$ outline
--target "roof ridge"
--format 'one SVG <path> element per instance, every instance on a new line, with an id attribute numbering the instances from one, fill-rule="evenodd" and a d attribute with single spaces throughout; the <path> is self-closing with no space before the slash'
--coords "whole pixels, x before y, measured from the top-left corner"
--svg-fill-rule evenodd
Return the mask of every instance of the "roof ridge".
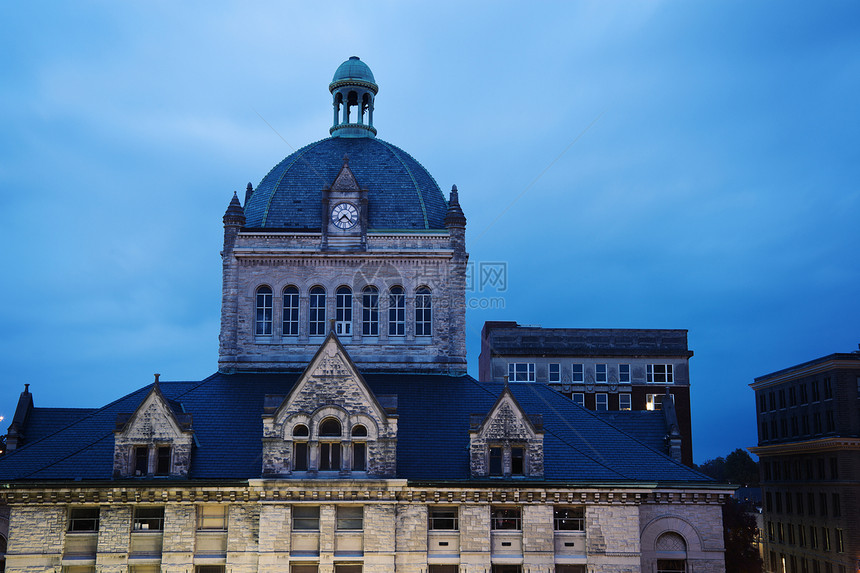
<path id="1" fill-rule="evenodd" d="M 419 186 L 410 168 L 395 150 L 398 149 L 394 145 L 380 139 L 376 139 L 391 152 L 403 166 L 412 181 L 414 187 L 419 200 L 426 230 L 430 228 L 423 196 Z"/>
<path id="2" fill-rule="evenodd" d="M 308 144 L 295 151 L 273 167 L 263 180 L 273 171 L 291 156 L 294 156 L 293 160 L 283 170 L 277 182 L 272 188 L 267 201 L 261 220 L 261 226 L 265 228 L 267 216 L 272 200 L 276 194 L 279 187 L 280 183 L 289 171 L 292 166 L 311 148 L 330 138 L 330 136 Z M 308 166 L 315 172 L 317 171 L 308 163 Z M 324 181 L 323 186 L 329 183 Z M 322 177 L 317 173 L 318 176 Z"/>

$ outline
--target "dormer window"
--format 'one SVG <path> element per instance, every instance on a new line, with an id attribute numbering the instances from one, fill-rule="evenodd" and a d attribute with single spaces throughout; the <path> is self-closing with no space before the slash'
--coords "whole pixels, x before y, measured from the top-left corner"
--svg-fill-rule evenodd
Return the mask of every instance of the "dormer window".
<path id="1" fill-rule="evenodd" d="M 366 448 L 367 430 L 365 426 L 361 425 L 355 425 L 352 430 L 352 471 L 366 471 Z"/>
<path id="2" fill-rule="evenodd" d="M 137 476 L 145 476 L 148 472 L 149 450 L 148 446 L 138 446 L 134 448 L 134 463 L 133 474 Z"/>
<path id="3" fill-rule="evenodd" d="M 471 473 L 474 478 L 491 477 L 543 477 L 543 442 L 542 419 L 538 416 L 531 418 L 523 411 L 511 392 L 510 388 L 506 387 L 486 416 L 472 415 L 470 434 L 470 457 Z"/>

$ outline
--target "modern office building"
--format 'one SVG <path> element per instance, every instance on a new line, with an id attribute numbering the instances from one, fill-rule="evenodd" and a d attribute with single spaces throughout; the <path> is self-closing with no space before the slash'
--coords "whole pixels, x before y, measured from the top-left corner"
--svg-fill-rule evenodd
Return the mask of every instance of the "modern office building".
<path id="1" fill-rule="evenodd" d="M 482 330 L 479 363 L 479 380 L 483 382 L 500 382 L 506 378 L 512 383 L 544 383 L 588 409 L 597 411 L 617 424 L 642 426 L 649 425 L 662 436 L 666 451 L 687 465 L 693 465 L 690 396 L 690 377 L 689 360 L 694 353 L 687 348 L 687 330 L 632 329 L 543 328 L 539 326 L 522 326 L 515 322 L 487 321 Z M 629 413 L 646 412 L 660 412 L 653 415 Z"/>
<path id="2" fill-rule="evenodd" d="M 0 459 L 0 501 L 8 518 L 6 572 L 318 573 L 447 573 L 724 572 L 721 503 L 732 491 L 666 456 L 634 427 L 621 428 L 546 386 L 477 381 L 466 374 L 465 331 L 466 221 L 454 187 L 447 200 L 430 174 L 405 151 L 376 137 L 374 114 L 378 86 L 368 66 L 354 57 L 341 64 L 329 86 L 334 119 L 329 138 L 308 145 L 281 161 L 241 200 L 235 194 L 224 216 L 222 321 L 218 372 L 202 380 L 153 382 L 113 402 L 89 410 L 37 406 L 39 382 L 23 390 L 10 431 L 10 451 Z"/>
<path id="3" fill-rule="evenodd" d="M 860 565 L 860 352 L 832 354 L 757 378 L 750 386 L 755 390 L 759 442 L 758 446 L 749 449 L 759 457 L 763 494 L 764 544 L 765 571 L 776 573 L 854 573 Z"/>

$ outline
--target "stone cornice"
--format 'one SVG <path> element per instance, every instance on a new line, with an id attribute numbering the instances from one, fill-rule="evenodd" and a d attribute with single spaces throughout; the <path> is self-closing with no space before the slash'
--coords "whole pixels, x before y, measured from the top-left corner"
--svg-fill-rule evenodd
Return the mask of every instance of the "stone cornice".
<path id="1" fill-rule="evenodd" d="M 831 437 L 812 440 L 752 447 L 747 448 L 749 451 L 759 456 L 766 455 L 772 455 L 840 450 L 856 450 L 860 449 L 860 439 L 854 438 Z"/>
<path id="2" fill-rule="evenodd" d="M 789 381 L 816 374 L 820 374 L 839 369 L 851 369 L 860 371 L 860 364 L 857 360 L 839 359 L 834 359 L 817 362 L 786 371 L 782 371 L 769 375 L 756 378 L 754 382 L 748 385 L 755 390 L 771 387 Z"/>
<path id="3" fill-rule="evenodd" d="M 352 266 L 362 266 L 373 260 L 413 259 L 418 258 L 448 260 L 453 256 L 454 251 L 450 249 L 404 249 L 380 251 L 361 251 L 362 260 L 358 260 L 353 252 L 345 252 L 331 251 L 323 252 L 313 249 L 294 249 L 246 247 L 234 249 L 233 254 L 239 260 L 257 259 L 276 260 L 293 259 L 305 261 L 318 261 L 322 264 L 329 264 L 334 259 L 339 259 L 350 262 Z"/>
<path id="4" fill-rule="evenodd" d="M 722 504 L 733 490 L 721 485 L 685 488 L 639 487 L 519 487 L 509 484 L 498 487 L 410 487 L 405 480 L 276 480 L 254 479 L 247 482 L 220 485 L 131 483 L 127 482 L 72 486 L 68 483 L 44 484 L 6 484 L 0 492 L 0 504 L 16 505 L 88 503 L 93 504 L 158 503 L 296 503 L 305 502 L 328 503 L 351 501 L 365 502 L 497 504 L 573 504 L 592 505 L 689 504 Z"/>

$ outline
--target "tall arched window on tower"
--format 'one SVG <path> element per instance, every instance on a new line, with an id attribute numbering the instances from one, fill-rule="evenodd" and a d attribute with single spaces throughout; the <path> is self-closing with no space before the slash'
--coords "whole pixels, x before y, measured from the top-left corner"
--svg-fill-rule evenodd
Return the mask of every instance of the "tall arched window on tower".
<path id="1" fill-rule="evenodd" d="M 389 291 L 389 336 L 403 336 L 405 333 L 405 296 L 404 289 L 399 286 L 393 286 Z"/>
<path id="2" fill-rule="evenodd" d="M 432 333 L 432 307 L 431 292 L 428 287 L 421 287 L 416 290 L 415 305 L 415 332 L 416 336 L 430 336 Z"/>
<path id="3" fill-rule="evenodd" d="M 326 292 L 324 288 L 320 286 L 311 287 L 310 293 L 309 324 L 309 336 L 325 335 L 326 308 Z"/>
<path id="4" fill-rule="evenodd" d="M 256 292 L 255 334 L 261 336 L 270 336 L 272 333 L 273 309 L 273 298 L 272 289 L 265 285 L 259 287 Z"/>
<path id="5" fill-rule="evenodd" d="M 340 286 L 336 292 L 336 320 L 335 324 L 336 334 L 343 336 L 352 336 L 351 328 L 352 324 L 352 292 L 350 288 L 346 286 Z"/>
<path id="6" fill-rule="evenodd" d="M 320 453 L 319 460 L 319 471 L 340 471 L 341 447 L 342 430 L 340 422 L 334 418 L 326 418 L 320 423 L 319 434 Z"/>
<path id="7" fill-rule="evenodd" d="M 299 312 L 299 292 L 297 287 L 290 285 L 285 288 L 283 292 L 283 315 L 282 332 L 284 336 L 298 336 Z"/>
<path id="8" fill-rule="evenodd" d="M 366 286 L 362 292 L 362 336 L 378 336 L 379 332 L 379 290 L 374 286 Z"/>

